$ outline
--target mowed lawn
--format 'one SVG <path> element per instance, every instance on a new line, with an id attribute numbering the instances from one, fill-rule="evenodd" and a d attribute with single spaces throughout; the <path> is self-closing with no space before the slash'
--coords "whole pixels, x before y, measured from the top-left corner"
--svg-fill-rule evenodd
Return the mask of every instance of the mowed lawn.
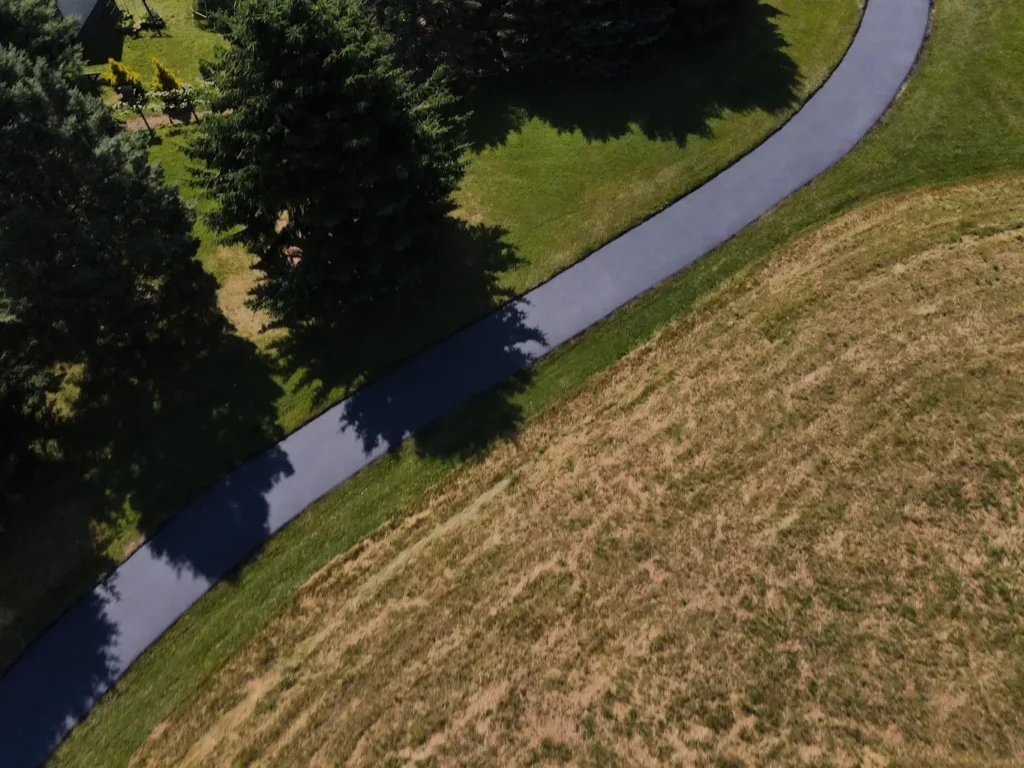
<path id="1" fill-rule="evenodd" d="M 336 557 L 299 589 L 286 609 L 156 726 L 135 755 L 139 765 L 653 765 L 1019 765 L 1024 756 L 1024 431 L 1024 337 L 1024 177 L 886 199 L 833 221 L 771 256 L 764 268 L 643 346 L 411 508 L 410 518 L 356 552 Z"/>
<path id="2" fill-rule="evenodd" d="M 464 474 L 453 471 L 464 465 L 455 456 L 422 450 L 433 440 L 472 444 L 493 434 L 487 429 L 513 411 L 526 422 L 540 417 L 546 407 L 578 389 L 593 375 L 616 362 L 673 320 L 691 313 L 727 280 L 760 264 L 774 250 L 862 202 L 905 190 L 1024 170 L 1024 7 L 1009 0 L 980 0 L 969 5 L 951 0 L 936 0 L 932 33 L 913 79 L 883 123 L 853 153 L 818 180 L 679 277 L 654 290 L 539 365 L 531 380 L 517 393 L 500 401 L 484 398 L 447 419 L 421 439 L 376 464 L 313 506 L 227 582 L 216 587 L 145 655 L 59 751 L 57 763 L 71 765 L 105 766 L 126 762 L 159 722 L 166 718 L 208 686 L 229 692 L 220 709 L 226 713 L 243 700 L 226 682 L 249 657 L 233 656 L 276 617 L 291 614 L 301 619 L 302 604 L 294 601 L 296 591 L 331 559 L 350 550 L 370 534 L 423 508 L 424 499 L 457 491 Z M 992 501 L 1010 510 L 1011 477 L 1002 478 L 1002 462 L 1016 468 L 1003 429 L 985 423 L 1000 442 L 993 442 L 992 457 L 971 453 L 982 465 L 961 467 L 953 481 L 969 476 L 979 481 L 974 491 L 963 492 L 972 524 L 1005 525 Z M 900 567 L 912 568 L 927 555 L 943 555 L 919 573 L 923 581 L 935 574 L 949 586 L 946 617 L 952 618 L 953 601 L 967 601 L 968 590 L 943 575 L 941 565 L 950 561 L 949 536 L 910 541 L 906 529 L 899 529 L 902 539 L 895 540 L 907 557 Z M 928 225 L 920 231 L 938 233 L 936 247 L 991 235 L 993 222 L 1003 227 L 1014 217 L 986 216 L 985 205 L 966 207 L 944 194 L 958 226 L 945 222 L 937 230 Z M 992 540 L 992 553 L 980 551 L 976 531 L 964 531 L 963 550 L 980 556 L 976 567 L 999 596 L 999 582 L 1013 575 L 998 570 L 1000 541 Z M 784 345 L 788 335 L 815 307 L 813 303 L 763 324 L 764 345 Z M 959 291 L 1003 282 L 994 267 L 1013 263 L 1002 257 L 981 269 L 974 263 L 959 276 Z M 922 594 L 920 587 L 892 606 L 909 621 L 940 598 Z M 977 738 L 967 739 L 968 748 L 988 748 L 994 757 L 1009 743 L 987 723 Z M 981 325 L 971 336 L 931 349 L 933 358 L 986 337 Z M 828 349 L 836 357 L 858 348 L 856 335 L 828 340 Z M 816 596 L 801 589 L 798 598 L 811 598 L 807 611 L 839 608 L 825 600 L 826 591 L 818 587 Z M 732 710 L 736 738 L 746 727 L 758 733 L 753 713 Z M 285 685 L 261 693 L 267 700 L 261 709 L 272 710 Z M 842 595 L 841 587 L 858 585 L 846 572 L 829 594 Z M 997 368 L 989 382 L 1011 387 L 1015 383 Z M 683 721 L 714 730 L 697 710 Z M 751 607 L 763 612 L 763 600 L 753 584 L 750 594 Z M 211 718 L 218 708 L 204 697 L 205 708 L 196 715 Z M 894 405 L 893 415 L 906 419 L 915 401 L 912 397 L 904 414 Z M 635 381 L 637 399 L 653 381 Z M 955 522 L 945 506 L 935 522 Z M 862 707 L 854 689 L 846 689 L 853 707 Z M 903 498 L 893 494 L 886 507 L 902 517 L 894 502 Z M 947 418 L 956 404 L 937 400 Z M 912 210 L 919 217 L 935 209 L 920 205 Z M 709 701 L 709 714 L 720 702 L 703 696 L 693 701 Z M 982 488 L 992 491 L 986 497 L 990 511 L 983 512 Z M 805 474 L 798 464 L 791 475 L 796 482 Z M 955 509 L 958 504 L 954 485 L 947 487 Z M 747 701 L 754 710 L 768 712 L 763 703 Z M 943 307 L 941 293 L 936 291 L 932 304 Z M 925 513 L 926 506 L 911 507 L 908 514 Z M 622 723 L 630 712 L 615 709 Z M 902 234 L 895 232 L 892 241 L 898 248 Z M 981 450 L 965 439 L 965 450 Z M 828 683 L 814 678 L 820 692 Z M 911 690 L 904 678 L 903 700 Z M 588 486 L 571 491 L 582 494 L 586 498 Z M 945 743 L 948 737 L 940 730 L 935 735 Z M 962 521 L 949 531 L 963 532 Z M 273 664 L 276 657 L 270 648 L 268 663 Z M 573 457 L 573 470 L 583 453 Z M 856 729 L 843 738 L 856 739 Z M 981 294 L 966 297 L 980 302 Z M 1019 588 L 1011 579 L 1006 588 Z M 835 657 L 848 672 L 849 665 Z M 985 609 L 998 610 L 998 602 Z M 873 667 L 876 682 L 881 673 Z"/>
<path id="3" fill-rule="evenodd" d="M 837 64 L 860 19 L 859 3 L 842 0 L 783 0 L 759 5 L 737 32 L 714 40 L 680 60 L 661 62 L 626 82 L 550 90 L 513 86 L 470 102 L 477 112 L 469 130 L 478 147 L 457 197 L 460 217 L 505 229 L 520 263 L 502 274 L 501 285 L 519 293 L 529 289 L 695 187 L 761 141 L 783 122 Z"/>
<path id="4" fill-rule="evenodd" d="M 222 244 L 201 222 L 197 228 L 199 256 L 211 276 L 210 291 L 235 331 L 219 339 L 195 341 L 194 359 L 159 361 L 151 382 L 124 381 L 118 391 L 99 393 L 84 415 L 66 424 L 60 439 L 51 445 L 31 491 L 14 500 L 16 522 L 0 538 L 0 666 L 10 661 L 35 635 L 166 519 L 216 479 L 367 381 L 517 293 L 532 287 L 695 186 L 752 147 L 783 122 L 839 61 L 854 33 L 860 13 L 856 0 L 777 0 L 759 5 L 734 31 L 701 48 L 679 54 L 620 84 L 567 87 L 493 83 L 468 96 L 472 109 L 469 167 L 448 242 L 451 258 L 415 301 L 380 308 L 372 323 L 355 324 L 351 333 L 316 339 L 288 339 L 279 332 L 261 333 L 265 320 L 243 307 L 252 278 L 249 256 L 240 248 Z M 153 6 L 169 21 L 165 36 L 126 40 L 120 57 L 147 75 L 148 56 L 157 55 L 188 80 L 216 41 L 194 26 L 185 2 L 154 0 Z M 152 154 L 202 212 L 211 206 L 190 187 L 183 147 L 189 129 L 174 128 L 161 132 Z M 176 39 L 185 45 L 178 60 L 162 50 Z M 447 461 L 465 453 L 464 446 L 441 447 Z"/>

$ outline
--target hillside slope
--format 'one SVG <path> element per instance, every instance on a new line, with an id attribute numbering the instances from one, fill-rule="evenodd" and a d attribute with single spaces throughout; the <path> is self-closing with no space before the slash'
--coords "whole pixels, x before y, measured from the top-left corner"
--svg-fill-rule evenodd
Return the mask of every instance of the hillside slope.
<path id="1" fill-rule="evenodd" d="M 758 765 L 767 764 L 903 765 L 1018 764 L 1024 755 L 1024 538 L 1018 512 L 1024 500 L 1024 179 L 1005 179 L 882 201 L 843 217 L 775 254 L 760 271 L 732 284 L 686 321 L 675 324 L 488 456 L 443 484 L 418 514 L 323 568 L 299 593 L 292 606 L 152 733 L 134 760 L 139 765 L 251 764 L 296 765 L 561 763 Z"/>

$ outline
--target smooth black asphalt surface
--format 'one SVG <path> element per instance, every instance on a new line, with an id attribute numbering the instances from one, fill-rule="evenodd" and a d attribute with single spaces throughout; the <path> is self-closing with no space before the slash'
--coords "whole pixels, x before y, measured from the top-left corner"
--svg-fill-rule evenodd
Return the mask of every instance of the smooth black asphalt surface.
<path id="1" fill-rule="evenodd" d="M 833 164 L 854 147 L 884 113 L 912 68 L 928 29 L 929 0 L 869 0 L 860 29 L 842 63 L 815 96 L 783 128 L 745 158 L 691 194 L 522 298 L 434 347 L 332 409 L 218 483 L 180 513 L 31 646 L 0 681 L 0 767 L 15 768 L 40 764 L 132 662 L 225 574 L 319 497 L 449 410 L 497 384 L 724 242 Z"/>

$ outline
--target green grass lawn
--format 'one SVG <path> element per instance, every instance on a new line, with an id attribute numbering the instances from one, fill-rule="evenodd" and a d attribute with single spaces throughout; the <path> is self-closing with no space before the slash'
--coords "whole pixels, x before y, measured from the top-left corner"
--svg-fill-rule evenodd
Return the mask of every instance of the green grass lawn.
<path id="1" fill-rule="evenodd" d="M 503 273 L 499 284 L 519 293 L 529 289 L 703 182 L 780 125 L 831 70 L 860 18 L 857 2 L 785 0 L 759 6 L 740 33 L 713 41 L 680 62 L 662 62 L 627 82 L 544 91 L 528 87 L 501 89 L 471 104 L 477 112 L 470 132 L 477 146 L 457 198 L 463 217 L 503 228 L 521 263 Z"/>
<path id="2" fill-rule="evenodd" d="M 183 81 L 193 83 L 199 78 L 199 62 L 211 59 L 216 46 L 223 43 L 223 38 L 218 34 L 202 28 L 193 16 L 191 0 L 147 0 L 150 8 L 164 19 L 166 27 L 158 31 L 140 31 L 137 36 L 122 36 L 114 31 L 101 3 L 87 21 L 80 36 L 87 62 L 94 66 L 104 65 L 110 57 L 121 61 L 141 74 L 147 84 L 153 74 L 152 58 L 156 57 Z M 141 0 L 118 0 L 118 6 L 140 20 L 145 17 L 145 7 Z"/>
<path id="3" fill-rule="evenodd" d="M 912 82 L 879 127 L 853 152 L 829 172 L 690 269 L 642 297 L 577 340 L 544 360 L 516 393 L 499 401 L 485 396 L 435 426 L 423 438 L 379 462 L 314 505 L 232 578 L 218 586 L 148 651 L 61 748 L 56 764 L 102 766 L 123 763 L 155 724 L 202 685 L 202 681 L 273 616 L 287 607 L 293 591 L 334 555 L 344 551 L 381 524 L 395 519 L 461 464 L 458 451 L 424 450 L 431 445 L 478 445 L 493 433 L 489 427 L 506 422 L 511 408 L 520 420 L 530 418 L 644 341 L 671 319 L 688 313 L 727 280 L 750 269 L 781 244 L 863 202 L 914 187 L 953 183 L 990 175 L 1024 171 L 1024 7 L 1012 0 L 981 0 L 968 4 L 952 0 L 936 0 L 933 31 Z"/>

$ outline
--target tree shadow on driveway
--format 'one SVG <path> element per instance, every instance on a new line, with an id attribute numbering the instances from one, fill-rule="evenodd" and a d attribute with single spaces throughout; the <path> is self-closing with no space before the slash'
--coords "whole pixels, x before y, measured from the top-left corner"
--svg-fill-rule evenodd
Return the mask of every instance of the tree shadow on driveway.
<path id="1" fill-rule="evenodd" d="M 500 276 L 519 263 L 502 229 L 450 219 L 435 245 L 444 255 L 430 262 L 438 266 L 413 287 L 382 298 L 368 308 L 319 324 L 290 330 L 276 347 L 289 369 L 298 371 L 299 384 L 311 387 L 316 402 L 328 405 L 340 391 L 355 392 L 344 405 L 341 428 L 355 431 L 368 455 L 382 446 L 393 452 L 405 439 L 420 432 L 435 417 L 488 390 L 486 397 L 500 417 L 490 420 L 491 435 L 474 438 L 474 444 L 487 444 L 493 437 L 514 431 L 522 417 L 511 398 L 529 379 L 528 371 L 499 387 L 493 388 L 500 380 L 522 370 L 531 359 L 524 347 L 543 343 L 543 337 L 525 324 L 521 308 L 509 303 L 515 295 L 500 285 Z M 450 443 L 442 453 L 461 456 L 476 449 L 470 446 Z M 441 451 L 439 445 L 432 449 L 417 439 L 419 450 Z M 458 340 L 472 333 L 473 344 L 465 345 Z"/>
<path id="2" fill-rule="evenodd" d="M 33 477 L 42 490 L 22 499 L 20 517 L 0 533 L 0 559 L 6 563 L 0 594 L 0 660 L 9 659 L 118 559 L 100 548 L 104 529 L 125 517 L 152 539 L 148 551 L 176 567 L 185 578 L 208 582 L 232 574 L 230 567 L 264 541 L 269 531 L 267 493 L 293 470 L 286 457 L 273 448 L 229 477 L 218 492 L 189 507 L 164 528 L 167 517 L 242 460 L 283 437 L 278 425 L 283 373 L 308 389 L 314 408 L 326 408 L 339 392 L 356 392 L 343 407 L 337 429 L 352 431 L 366 454 L 397 447 L 411 435 L 423 455 L 464 458 L 484 450 L 497 437 L 513 434 L 524 418 L 515 396 L 530 383 L 530 364 L 546 340 L 525 322 L 522 308 L 502 286 L 501 276 L 519 262 L 502 230 L 453 220 L 439 242 L 447 257 L 412 290 L 385 297 L 368 312 L 345 315 L 311 327 L 295 329 L 277 345 L 283 367 L 277 368 L 250 342 L 234 334 L 219 315 L 212 279 L 198 292 L 194 311 L 215 318 L 184 346 L 168 347 L 149 369 L 129 373 L 112 367 L 83 381 L 74 416 L 52 436 L 54 450 Z M 470 100 L 476 112 L 469 131 L 474 148 L 497 145 L 535 116 L 562 131 L 582 133 L 589 140 L 604 141 L 637 129 L 648 137 L 684 143 L 692 136 L 709 136 L 709 122 L 729 111 L 784 111 L 795 105 L 800 75 L 773 20 L 778 11 L 756 3 L 746 24 L 738 31 L 622 82 L 553 87 L 509 81 L 479 88 Z M 75 606 L 77 642 L 48 649 L 66 662 L 38 679 L 53 690 L 24 690 L 42 717 L 31 723 L 1 713 L 24 740 L 50 740 L 120 673 L 121 643 L 111 612 L 118 596 L 113 588 L 107 601 L 94 595 Z M 427 425 L 471 398 L 470 422 L 458 430 Z M 412 357 L 458 330 L 473 334 L 473 344 L 459 347 L 458 336 L 425 354 Z M 79 564 L 65 573 L 53 565 L 64 557 Z M 34 504 L 58 511 L 31 518 Z M 17 618 L 4 623 L 5 610 Z"/>
<path id="3" fill-rule="evenodd" d="M 214 280 L 195 265 L 192 285 L 183 285 L 186 332 L 154 341 L 141 355 L 138 349 L 106 357 L 87 354 L 89 372 L 79 379 L 70 415 L 49 434 L 50 451 L 31 467 L 30 488 L 8 511 L 0 542 L 4 578 L 0 584 L 0 604 L 9 614 L 0 639 L 4 662 L 14 662 L 0 678 L 0 733 L 5 765 L 37 765 L 176 614 L 176 610 L 220 578 L 233 578 L 235 566 L 265 541 L 270 532 L 267 494 L 293 470 L 286 456 L 275 446 L 232 472 L 245 458 L 281 438 L 274 405 L 281 394 L 270 365 L 252 343 L 235 335 L 217 308 Z M 122 559 L 103 547 L 105 530 L 126 529 L 126 520 L 149 541 L 93 591 L 86 592 Z M 228 476 L 202 494 L 212 481 L 229 472 Z"/>
<path id="4" fill-rule="evenodd" d="M 184 310 L 192 316 L 190 331 L 181 338 L 157 341 L 143 356 L 95 361 L 70 397 L 70 414 L 50 431 L 45 454 L 29 465 L 21 494 L 12 499 L 0 528 L 0 562 L 4 563 L 0 591 L 0 611 L 8 620 L 0 623 L 0 670 L 47 626 L 128 553 L 110 551 L 110 532 L 135 529 L 150 538 L 174 515 L 219 477 L 284 436 L 277 425 L 276 402 L 283 392 L 273 377 L 273 367 L 252 343 L 235 335 L 216 307 L 216 282 L 196 266 L 195 283 L 182 289 L 191 293 Z M 265 535 L 268 511 L 262 495 L 278 477 L 291 471 L 282 458 L 264 479 L 249 486 L 218 519 L 210 511 L 202 525 L 210 537 L 157 538 L 153 543 L 167 561 L 202 578 L 218 575 L 219 564 L 211 560 L 210 550 L 228 539 L 251 542 Z M 131 549 L 140 541 L 121 543 Z"/>

